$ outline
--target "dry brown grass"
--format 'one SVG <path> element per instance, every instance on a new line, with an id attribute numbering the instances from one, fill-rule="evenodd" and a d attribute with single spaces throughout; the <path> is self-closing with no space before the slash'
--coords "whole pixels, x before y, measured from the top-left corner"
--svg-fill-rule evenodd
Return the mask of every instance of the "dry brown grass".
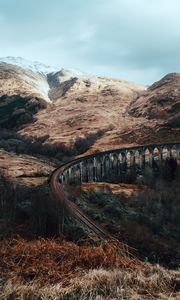
<path id="1" fill-rule="evenodd" d="M 5 300 L 19 299 L 20 300 L 91 300 L 95 299 L 97 300 L 144 299 L 165 299 L 180 299 L 180 272 L 176 271 L 168 271 L 161 267 L 148 264 L 143 264 L 136 260 L 120 254 L 121 250 L 117 244 L 112 243 L 94 247 L 82 246 L 72 243 L 53 240 L 39 240 L 28 242 L 20 239 L 20 240 L 5 241 L 0 243 L 0 279 L 0 299 Z"/>
<path id="2" fill-rule="evenodd" d="M 23 300 L 88 300 L 118 300 L 122 299 L 147 300 L 153 300 L 157 299 L 166 300 L 180 299 L 180 293 L 175 286 L 178 282 L 178 277 L 180 281 L 180 272 L 168 271 L 158 266 L 154 267 L 147 265 L 145 269 L 133 270 L 127 270 L 117 269 L 112 270 L 98 269 L 90 270 L 83 276 L 71 279 L 68 286 L 63 287 L 61 283 L 43 286 L 36 283 L 35 281 L 28 284 L 13 284 L 11 280 L 7 282 L 1 288 L 0 296 L 2 300 L 20 299 Z"/>
<path id="3" fill-rule="evenodd" d="M 125 252 L 121 245 L 113 242 L 99 246 L 94 247 L 84 246 L 78 246 L 77 244 L 68 242 L 62 242 L 55 240 L 37 240 L 29 242 L 21 239 L 15 240 L 0 242 L 0 277 L 7 279 L 11 279 L 14 281 L 28 282 L 34 280 L 41 284 L 62 282 L 63 285 L 67 285 L 70 280 L 76 276 L 80 276 L 90 269 L 119 267 L 124 268 L 143 268 L 143 265 L 137 259 L 131 259 L 124 255 L 120 254 Z"/>

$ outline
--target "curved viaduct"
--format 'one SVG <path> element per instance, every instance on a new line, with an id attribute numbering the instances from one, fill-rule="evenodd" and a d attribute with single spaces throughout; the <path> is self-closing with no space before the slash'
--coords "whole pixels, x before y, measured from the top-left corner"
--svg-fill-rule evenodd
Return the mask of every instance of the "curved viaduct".
<path id="1" fill-rule="evenodd" d="M 61 209 L 67 213 L 71 214 L 101 238 L 106 239 L 112 238 L 108 234 L 85 215 L 79 207 L 78 207 L 71 201 L 67 191 L 69 185 L 79 185 L 84 182 L 102 182 L 106 181 L 111 182 L 125 182 L 130 175 L 132 170 L 136 175 L 139 174 L 143 175 L 143 173 L 146 169 L 147 166 L 150 167 L 156 166 L 164 160 L 170 160 L 173 156 L 179 163 L 180 155 L 180 143 L 171 143 L 167 144 L 154 144 L 132 147 L 123 148 L 96 153 L 76 159 L 63 165 L 55 170 L 52 174 L 50 180 L 50 186 L 53 197 L 61 204 Z"/>

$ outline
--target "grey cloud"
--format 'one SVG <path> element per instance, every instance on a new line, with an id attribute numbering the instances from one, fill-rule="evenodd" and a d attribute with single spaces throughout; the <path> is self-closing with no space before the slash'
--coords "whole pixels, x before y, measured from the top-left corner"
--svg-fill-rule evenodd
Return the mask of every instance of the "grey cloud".
<path id="1" fill-rule="evenodd" d="M 40 60 L 45 63 L 67 67 L 80 68 L 84 71 L 89 72 L 95 72 L 99 75 L 103 75 L 123 78 L 146 83 L 151 83 L 166 73 L 173 71 L 180 71 L 180 61 L 179 57 L 180 43 L 180 21 L 179 17 L 180 5 L 179 0 L 128 0 L 124 1 L 116 0 L 93 0 L 89 1 L 79 0 L 37 0 L 39 1 L 31 0 L 0 0 L 0 35 L 1 39 L 0 56 L 12 55 L 16 55 L 35 60 Z"/>

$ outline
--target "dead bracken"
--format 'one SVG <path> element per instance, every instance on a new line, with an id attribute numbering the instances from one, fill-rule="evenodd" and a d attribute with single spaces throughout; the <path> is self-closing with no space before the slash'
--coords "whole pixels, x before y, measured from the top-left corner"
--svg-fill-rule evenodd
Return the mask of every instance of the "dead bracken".
<path id="1" fill-rule="evenodd" d="M 22 239 L 15 239 L 8 241 L 8 240 L 0 242 L 0 277 L 11 279 L 15 281 L 20 280 L 24 282 L 34 280 L 39 283 L 56 283 L 60 282 L 66 284 L 70 279 L 82 274 L 91 269 L 102 268 L 106 268 L 110 269 L 115 267 L 128 268 L 132 269 L 137 268 L 143 268 L 143 264 L 138 261 L 139 260 L 129 258 L 119 253 L 125 253 L 125 248 L 119 243 L 112 242 L 101 246 L 92 247 L 88 246 L 80 246 L 74 243 L 55 240 L 44 240 L 44 239 L 32 241 L 26 241 Z"/>

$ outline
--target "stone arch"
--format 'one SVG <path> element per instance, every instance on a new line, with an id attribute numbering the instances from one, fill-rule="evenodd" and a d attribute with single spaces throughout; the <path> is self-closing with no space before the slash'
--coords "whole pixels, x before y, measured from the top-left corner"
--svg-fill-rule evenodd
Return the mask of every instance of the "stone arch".
<path id="1" fill-rule="evenodd" d="M 74 167 L 75 173 L 75 178 L 74 176 L 75 180 L 75 183 L 80 184 L 81 182 L 81 173 L 80 164 L 76 164 Z"/>
<path id="2" fill-rule="evenodd" d="M 64 175 L 64 179 L 66 184 L 69 184 L 70 171 L 69 168 L 65 170 L 63 174 Z"/>
<path id="3" fill-rule="evenodd" d="M 154 147 L 153 150 L 153 159 L 154 161 L 158 161 L 159 159 L 160 149 L 158 147 Z"/>
<path id="4" fill-rule="evenodd" d="M 131 168 L 131 151 L 127 151 L 126 156 L 126 160 L 128 169 L 130 166 Z"/>
<path id="5" fill-rule="evenodd" d="M 140 167 L 141 157 L 141 151 L 140 150 L 136 150 L 135 153 L 135 165 L 139 167 Z"/>
<path id="6" fill-rule="evenodd" d="M 117 170 L 118 166 L 118 162 L 119 158 L 117 154 L 115 153 L 113 153 L 111 157 L 112 163 L 112 168 L 113 170 Z"/>
<path id="7" fill-rule="evenodd" d="M 176 145 L 173 145 L 171 148 L 171 154 L 173 158 L 177 159 L 178 155 L 178 153 Z"/>
<path id="8" fill-rule="evenodd" d="M 146 148 L 144 152 L 145 156 L 145 164 L 148 164 L 149 166 L 150 157 L 152 150 L 150 148 Z"/>
<path id="9" fill-rule="evenodd" d="M 128 169 L 130 167 L 136 166 L 135 165 L 135 151 L 133 150 L 128 150 L 126 153 L 126 159 Z"/>
<path id="10" fill-rule="evenodd" d="M 178 157 L 179 159 L 180 153 L 180 144 L 176 145 L 177 158 Z"/>
<path id="11" fill-rule="evenodd" d="M 82 177 L 83 175 L 83 180 L 84 182 L 88 182 L 89 178 L 88 164 L 88 160 L 87 159 L 83 161 L 83 173 Z"/>
<path id="12" fill-rule="evenodd" d="M 130 151 L 131 157 L 131 167 L 134 167 L 135 165 L 135 151 L 133 150 Z"/>
<path id="13" fill-rule="evenodd" d="M 109 175 L 110 170 L 110 166 L 111 164 L 109 155 L 106 155 L 104 158 L 104 173 L 105 177 L 108 177 Z"/>
<path id="14" fill-rule="evenodd" d="M 87 182 L 87 169 L 86 160 L 84 160 L 80 162 L 80 170 L 81 174 L 80 172 L 81 177 L 81 179 L 80 177 L 81 182 Z"/>
<path id="15" fill-rule="evenodd" d="M 96 173 L 97 181 L 100 181 L 102 179 L 103 175 L 103 163 L 102 159 L 98 157 L 97 159 L 96 157 Z"/>
<path id="16" fill-rule="evenodd" d="M 71 166 L 69 172 L 69 182 L 70 184 L 74 184 L 75 182 L 75 166 Z"/>
<path id="17" fill-rule="evenodd" d="M 127 167 L 126 156 L 126 154 L 123 150 L 121 153 L 120 151 L 119 158 L 119 173 L 124 172 L 122 171 L 126 171 Z"/>
<path id="18" fill-rule="evenodd" d="M 122 164 L 126 162 L 126 153 L 123 151 L 119 153 L 119 160 L 120 164 Z"/>
<path id="19" fill-rule="evenodd" d="M 87 174 L 88 182 L 90 182 L 94 181 L 94 162 L 93 158 L 89 159 L 88 158 L 87 167 Z"/>
<path id="20" fill-rule="evenodd" d="M 111 156 L 111 161 L 110 172 L 109 172 L 111 177 L 113 180 L 117 180 L 119 165 L 119 155 L 117 153 L 113 153 Z"/>
<path id="21" fill-rule="evenodd" d="M 162 148 L 162 154 L 163 160 L 167 160 L 165 159 L 169 158 L 170 152 L 170 150 L 168 146 L 166 145 L 165 144 Z"/>

